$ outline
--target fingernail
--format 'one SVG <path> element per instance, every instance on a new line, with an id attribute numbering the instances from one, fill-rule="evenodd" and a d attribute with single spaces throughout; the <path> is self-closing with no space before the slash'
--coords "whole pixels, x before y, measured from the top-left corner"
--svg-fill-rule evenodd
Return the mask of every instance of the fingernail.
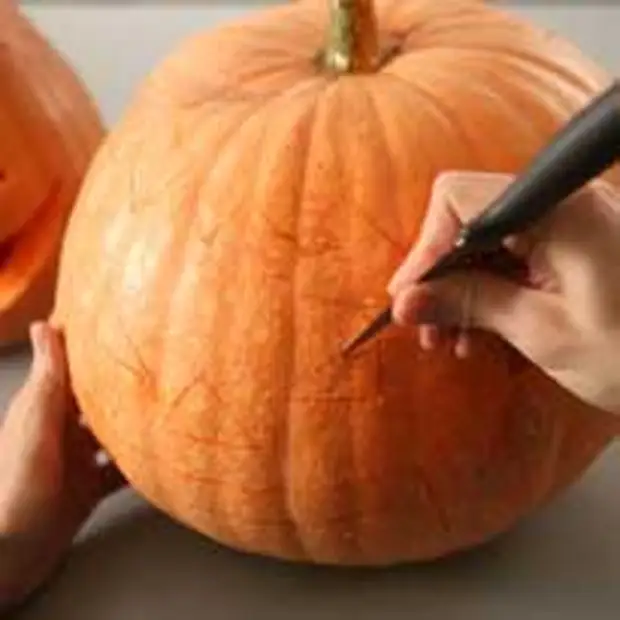
<path id="1" fill-rule="evenodd" d="M 387 291 L 389 295 L 395 295 L 400 287 L 400 285 L 402 278 L 403 266 L 401 265 L 394 273 L 392 277 L 389 281 L 387 287 Z"/>
<path id="2" fill-rule="evenodd" d="M 418 325 L 433 322 L 431 318 L 435 311 L 434 309 L 435 305 L 433 298 L 424 290 L 417 286 L 409 287 L 400 293 L 394 298 L 393 307 L 394 316 L 396 323 L 403 325 Z"/>
<path id="3" fill-rule="evenodd" d="M 471 346 L 470 340 L 467 334 L 462 333 L 457 336 L 454 348 L 454 353 L 457 358 L 462 360 L 468 358 L 470 354 Z"/>
<path id="4" fill-rule="evenodd" d="M 40 353 L 42 346 L 42 327 L 40 322 L 35 322 L 30 325 L 29 331 L 31 343 L 33 348 L 33 352 L 36 354 Z"/>
<path id="5" fill-rule="evenodd" d="M 418 339 L 420 348 L 425 351 L 430 351 L 436 348 L 438 342 L 438 338 L 437 327 L 430 325 L 422 325 L 419 329 Z"/>

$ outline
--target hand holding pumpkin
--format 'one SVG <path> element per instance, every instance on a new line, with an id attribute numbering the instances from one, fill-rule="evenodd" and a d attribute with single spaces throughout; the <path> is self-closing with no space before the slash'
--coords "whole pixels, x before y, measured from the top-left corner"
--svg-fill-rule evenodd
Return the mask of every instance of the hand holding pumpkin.
<path id="1" fill-rule="evenodd" d="M 116 468 L 109 463 L 101 465 L 95 460 L 99 447 L 87 430 L 79 424 L 76 407 L 69 389 L 63 344 L 59 334 L 46 324 L 36 324 L 30 329 L 34 350 L 34 360 L 29 377 L 11 404 L 0 433 L 0 608 L 22 599 L 47 578 L 60 562 L 82 524 L 101 500 L 124 484 L 124 480 Z"/>
<path id="2" fill-rule="evenodd" d="M 508 175 L 482 173 L 452 172 L 439 177 L 433 189 L 429 212 L 418 242 L 391 280 L 388 291 L 394 296 L 395 319 L 398 323 L 419 325 L 422 348 L 432 348 L 442 335 L 442 327 L 467 324 L 496 332 L 567 389 L 588 403 L 611 412 L 620 413 L 620 196 L 606 183 L 596 182 L 574 195 L 534 230 L 520 237 L 507 240 L 505 245 L 527 263 L 530 278 L 525 285 L 490 274 L 471 271 L 456 273 L 431 284 L 415 285 L 416 277 L 450 246 L 462 222 L 475 216 L 512 178 Z"/>

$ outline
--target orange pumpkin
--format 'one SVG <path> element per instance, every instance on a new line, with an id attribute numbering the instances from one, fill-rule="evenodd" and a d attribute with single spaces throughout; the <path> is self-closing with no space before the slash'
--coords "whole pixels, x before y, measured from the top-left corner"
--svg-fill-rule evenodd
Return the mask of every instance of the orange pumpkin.
<path id="1" fill-rule="evenodd" d="M 614 436 L 610 418 L 583 405 L 492 334 L 477 334 L 471 361 L 455 360 L 451 347 L 421 354 L 410 330 L 391 328 L 351 358 L 342 358 L 339 347 L 388 301 L 385 286 L 418 234 L 435 176 L 445 169 L 519 171 L 567 119 L 608 83 L 608 77 L 570 45 L 507 13 L 471 1 L 393 0 L 333 2 L 304 1 L 267 9 L 185 42 L 150 75 L 96 157 L 67 230 L 56 315 L 65 330 L 74 389 L 88 423 L 140 494 L 181 522 L 234 548 L 295 560 L 340 564 L 377 565 L 433 558 L 481 543 L 509 528 L 579 476 Z"/>
<path id="2" fill-rule="evenodd" d="M 103 135 L 103 128 L 96 108 L 70 66 L 18 10 L 15 2 L 0 1 L 0 345 L 15 343 L 25 337 L 28 324 L 33 320 L 47 316 L 52 307 L 61 241 L 65 225 L 86 168 Z"/>

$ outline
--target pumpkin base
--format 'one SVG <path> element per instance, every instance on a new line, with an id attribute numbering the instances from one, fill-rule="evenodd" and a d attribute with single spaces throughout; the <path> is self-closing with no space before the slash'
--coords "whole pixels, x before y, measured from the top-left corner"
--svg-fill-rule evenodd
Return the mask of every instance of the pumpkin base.
<path id="1" fill-rule="evenodd" d="M 579 460 L 571 470 L 565 472 L 546 493 L 507 518 L 497 518 L 492 526 L 480 526 L 463 535 L 459 532 L 452 534 L 456 537 L 423 550 L 419 546 L 426 543 L 421 538 L 416 541 L 417 550 L 407 544 L 413 542 L 403 539 L 401 548 L 383 548 L 379 553 L 360 549 L 352 554 L 347 543 L 340 548 L 323 549 L 321 555 L 304 555 L 296 549 L 277 542 L 278 534 L 270 533 L 267 528 L 259 523 L 246 522 L 240 533 L 232 534 L 216 527 L 210 528 L 196 523 L 195 519 L 172 508 L 154 492 L 147 490 L 142 480 L 133 480 L 131 476 L 126 476 L 133 488 L 138 488 L 142 498 L 177 524 L 225 549 L 248 556 L 254 556 L 285 564 L 332 569 L 385 569 L 447 562 L 469 553 L 475 553 L 486 547 L 500 543 L 503 538 L 509 536 L 527 521 L 536 518 L 536 513 L 569 492 L 574 486 L 604 453 L 617 435 L 620 424 L 615 416 L 600 412 L 598 439 L 589 443 L 588 449 L 583 451 Z M 386 513 L 385 523 L 393 525 L 398 519 Z"/>

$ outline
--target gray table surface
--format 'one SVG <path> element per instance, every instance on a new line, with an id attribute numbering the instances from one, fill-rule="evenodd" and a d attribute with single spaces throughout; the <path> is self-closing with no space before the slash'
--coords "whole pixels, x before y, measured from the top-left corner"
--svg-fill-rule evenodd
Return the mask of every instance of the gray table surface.
<path id="1" fill-rule="evenodd" d="M 122 491 L 102 505 L 77 541 L 64 569 L 43 592 L 13 617 L 17 620 L 156 620 L 206 618 L 214 620 L 257 620 L 265 618 L 365 620 L 407 618 L 419 620 L 608 620 L 620 618 L 620 466 L 617 447 L 612 448 L 595 464 L 579 484 L 505 536 L 477 550 L 437 563 L 386 570 L 342 570 L 295 566 L 230 551 L 178 525 L 140 500 L 132 491 Z M 30 359 L 26 353 L 0 354 L 0 411 L 24 377 Z"/>

